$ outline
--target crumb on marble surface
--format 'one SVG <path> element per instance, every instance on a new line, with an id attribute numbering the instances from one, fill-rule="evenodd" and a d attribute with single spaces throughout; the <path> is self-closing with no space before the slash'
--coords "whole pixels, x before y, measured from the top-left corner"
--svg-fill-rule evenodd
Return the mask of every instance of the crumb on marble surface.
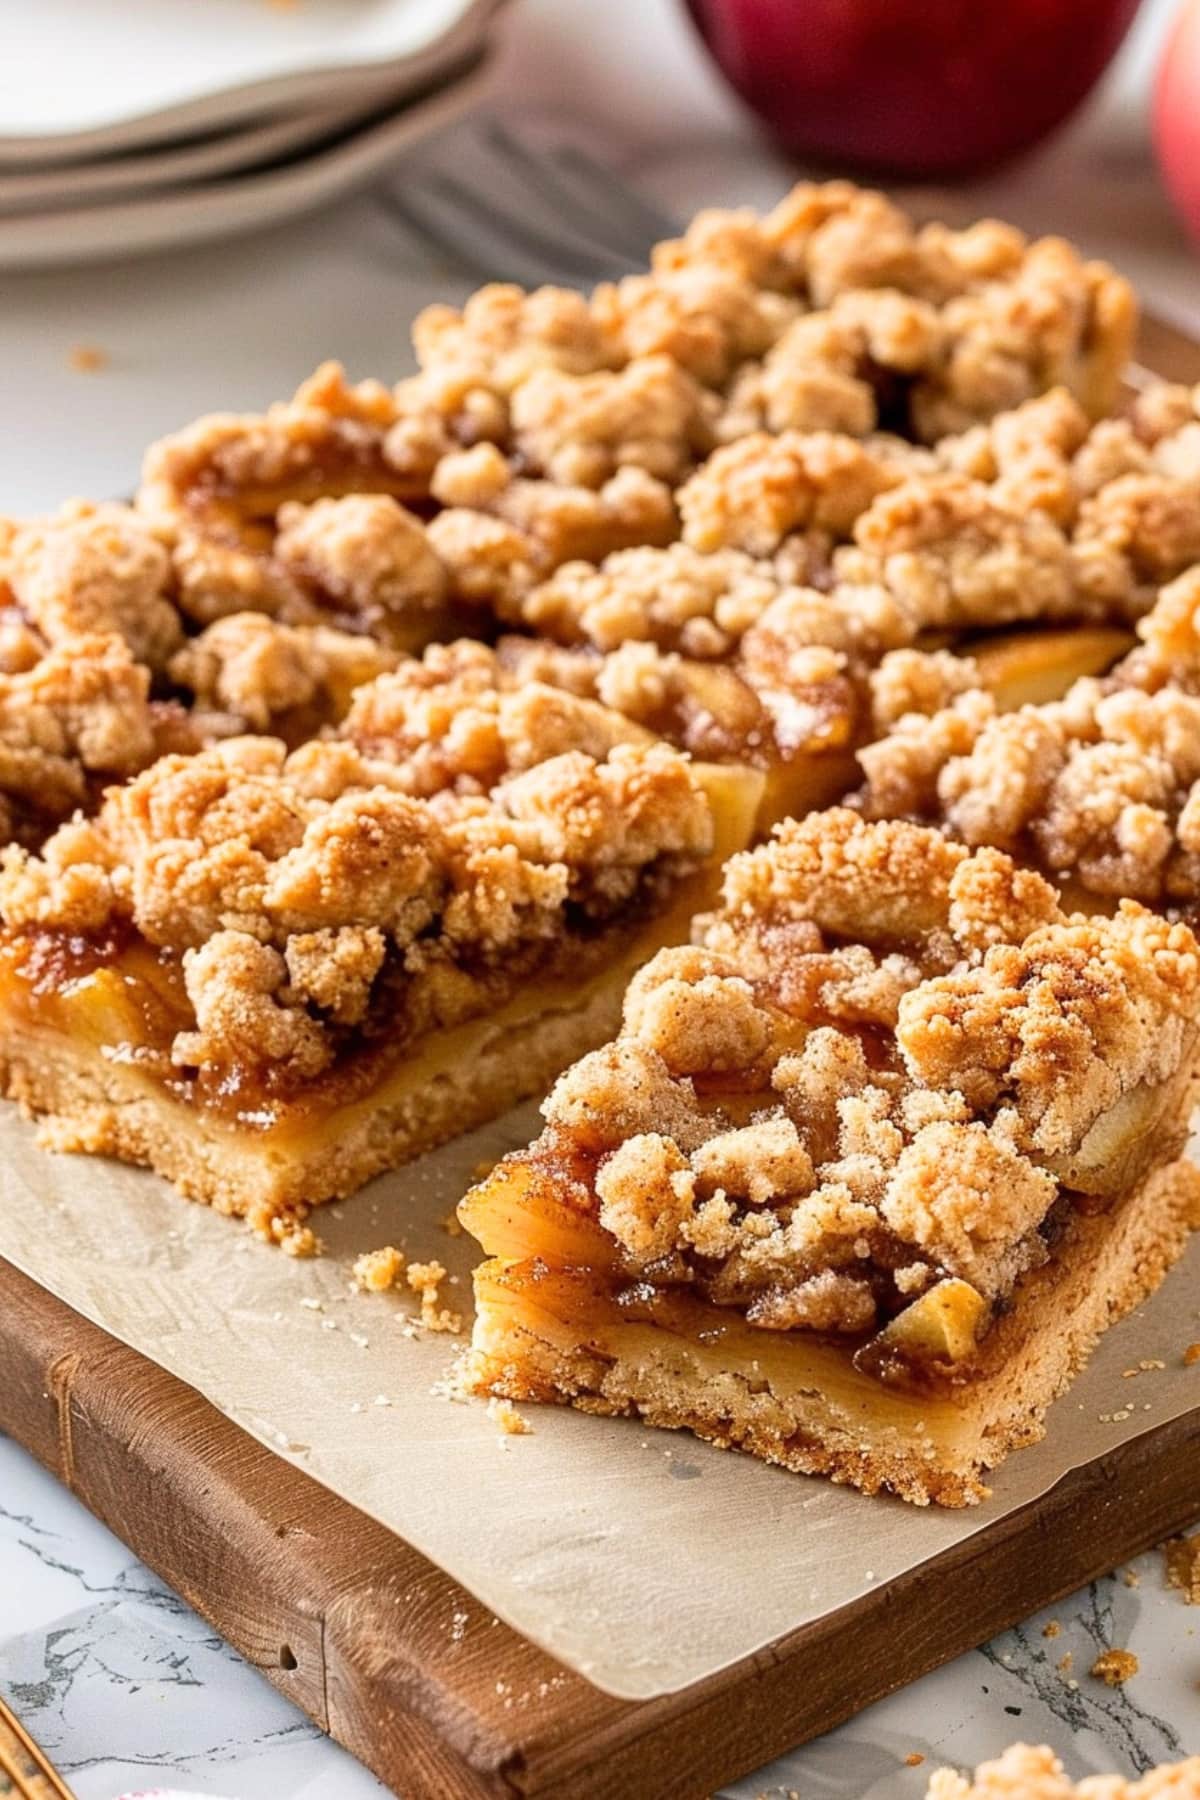
<path id="1" fill-rule="evenodd" d="M 1182 1593 L 1185 1603 L 1200 1605 L 1200 1530 L 1188 1535 L 1182 1535 L 1169 1539 L 1160 1547 L 1164 1558 L 1167 1586 Z"/>
<path id="2" fill-rule="evenodd" d="M 1137 1656 L 1130 1651 L 1118 1648 L 1111 1648 L 1100 1653 L 1091 1666 L 1089 1673 L 1113 1688 L 1119 1687 L 1138 1673 L 1139 1663 Z"/>

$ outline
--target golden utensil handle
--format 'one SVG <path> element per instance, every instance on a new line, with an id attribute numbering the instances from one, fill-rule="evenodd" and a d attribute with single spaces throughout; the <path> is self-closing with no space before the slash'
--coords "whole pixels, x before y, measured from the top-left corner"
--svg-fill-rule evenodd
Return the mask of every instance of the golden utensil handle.
<path id="1" fill-rule="evenodd" d="M 70 1790 L 48 1759 L 6 1705 L 0 1699 L 0 1796 L 12 1796 L 16 1800 L 76 1800 Z"/>

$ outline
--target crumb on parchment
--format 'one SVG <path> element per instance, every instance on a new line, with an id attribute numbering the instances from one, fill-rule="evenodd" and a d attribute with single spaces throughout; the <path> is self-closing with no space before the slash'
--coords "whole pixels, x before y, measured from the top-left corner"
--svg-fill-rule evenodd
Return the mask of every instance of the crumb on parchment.
<path id="1" fill-rule="evenodd" d="M 1185 1366 L 1194 1366 L 1200 1362 L 1200 1342 L 1195 1342 L 1188 1345 L 1184 1350 L 1182 1359 Z"/>
<path id="2" fill-rule="evenodd" d="M 433 1260 L 426 1263 L 410 1263 L 407 1270 L 408 1286 L 421 1297 L 421 1323 L 426 1329 L 456 1334 L 462 1330 L 461 1314 L 439 1305 L 441 1284 L 446 1280 L 446 1270 L 440 1262 Z"/>
<path id="3" fill-rule="evenodd" d="M 510 1400 L 494 1397 L 488 1402 L 487 1411 L 489 1419 L 499 1426 L 501 1433 L 505 1436 L 532 1435 L 533 1428 Z"/>
<path id="4" fill-rule="evenodd" d="M 73 372 L 87 374 L 101 372 L 109 366 L 111 359 L 109 353 L 101 347 L 93 343 L 81 342 L 72 346 L 68 353 L 68 363 Z"/>
<path id="5" fill-rule="evenodd" d="M 278 1246 L 285 1254 L 298 1259 L 314 1258 L 322 1253 L 324 1247 L 322 1241 L 306 1221 L 307 1208 L 294 1209 L 280 1209 L 264 1204 L 247 1210 L 246 1221 L 251 1231 L 262 1241 Z"/>
<path id="6" fill-rule="evenodd" d="M 382 1292 L 394 1287 L 399 1283 L 407 1267 L 405 1255 L 393 1246 L 388 1245 L 374 1251 L 365 1252 L 356 1257 L 352 1272 L 356 1287 L 363 1291 Z"/>

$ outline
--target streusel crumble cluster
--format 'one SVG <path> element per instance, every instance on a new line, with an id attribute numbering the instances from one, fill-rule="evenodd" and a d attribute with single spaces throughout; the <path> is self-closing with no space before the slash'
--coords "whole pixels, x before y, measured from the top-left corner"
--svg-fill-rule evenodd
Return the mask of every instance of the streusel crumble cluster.
<path id="1" fill-rule="evenodd" d="M 430 307 L 413 328 L 419 372 L 391 387 L 326 367 L 262 416 L 213 415 L 151 448 L 133 505 L 72 503 L 54 517 L 0 528 L 0 828 L 7 839 L 0 902 L 8 932 L 147 943 L 181 972 L 167 1059 L 191 1078 L 232 1065 L 285 1086 L 335 1065 L 346 1042 L 444 1027 L 599 936 L 603 920 L 648 908 L 713 849 L 713 808 L 685 757 L 768 772 L 761 823 L 855 788 L 867 816 L 927 818 L 967 845 L 998 845 L 1086 883 L 1160 902 L 1190 893 L 1193 824 L 1180 638 L 1188 566 L 1200 553 L 1200 421 L 1183 390 L 1152 390 L 1121 420 L 1110 417 L 1135 313 L 1127 283 L 1057 239 L 1030 242 L 1002 224 L 918 227 L 884 197 L 837 182 L 797 187 L 771 214 L 703 213 L 640 274 L 591 293 L 486 287 L 461 309 Z M 1024 690 L 981 641 L 1001 628 L 1078 631 L 1080 681 L 1065 698 L 1010 712 Z M 867 1006 L 900 977 L 887 960 L 857 974 Z M 772 771 L 813 765 L 821 780 L 771 786 Z"/>

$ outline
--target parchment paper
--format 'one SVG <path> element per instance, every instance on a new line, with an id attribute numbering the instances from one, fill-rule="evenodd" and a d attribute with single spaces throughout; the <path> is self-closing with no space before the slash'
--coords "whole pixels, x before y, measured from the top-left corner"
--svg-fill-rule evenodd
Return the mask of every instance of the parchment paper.
<path id="1" fill-rule="evenodd" d="M 991 1501 L 958 1513 L 869 1498 L 627 1421 L 600 1420 L 553 1408 L 522 1407 L 534 1435 L 504 1438 L 481 1403 L 453 1403 L 436 1391 L 457 1346 L 444 1335 L 413 1336 L 410 1299 L 348 1292 L 354 1254 L 392 1241 L 418 1259 L 439 1258 L 458 1279 L 444 1296 L 468 1313 L 474 1241 L 447 1235 L 442 1223 L 478 1168 L 536 1131 L 536 1109 L 527 1106 L 317 1215 L 327 1255 L 297 1263 L 204 1208 L 186 1203 L 156 1177 L 96 1159 L 50 1156 L 35 1148 L 33 1128 L 0 1108 L 0 1254 L 91 1320 L 183 1379 L 272 1449 L 410 1542 L 520 1632 L 609 1693 L 634 1700 L 672 1691 L 713 1673 L 960 1540 L 1050 1488 L 1069 1469 L 1200 1403 L 1200 1367 L 1183 1368 L 1180 1351 L 1200 1334 L 1200 1240 L 1150 1303 L 1108 1334 L 1088 1371 L 1053 1411 L 1048 1440 L 1014 1456 L 997 1472 Z M 1142 1359 L 1161 1359 L 1167 1367 L 1122 1379 Z"/>

